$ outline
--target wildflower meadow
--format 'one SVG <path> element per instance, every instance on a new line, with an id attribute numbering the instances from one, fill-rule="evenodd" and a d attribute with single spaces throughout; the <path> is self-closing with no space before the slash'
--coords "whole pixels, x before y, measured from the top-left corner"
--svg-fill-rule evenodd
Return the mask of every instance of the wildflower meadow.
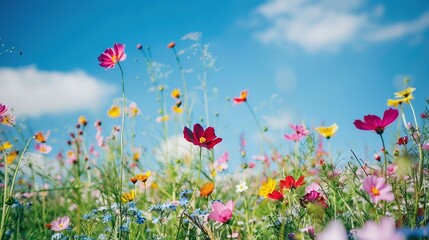
<path id="1" fill-rule="evenodd" d="M 214 58 L 200 39 L 195 39 L 191 48 L 198 65 L 201 87 L 198 98 L 203 103 L 196 105 L 188 87 L 189 75 L 182 50 L 173 41 L 164 48 L 177 63 L 173 69 L 180 74 L 180 81 L 171 82 L 154 59 L 150 47 L 140 44 L 114 43 L 92 58 L 99 67 L 115 77 L 122 94 L 105 113 L 114 124 L 83 116 L 69 121 L 74 127 L 62 141 L 67 147 L 59 149 L 50 141 L 50 129 L 24 128 L 25 122 L 14 116 L 13 107 L 0 102 L 0 184 L 1 214 L 0 239 L 50 239 L 54 240 L 77 239 L 87 240 L 130 239 L 299 239 L 336 240 L 356 239 L 367 240 L 429 239 L 429 109 L 414 109 L 413 102 L 429 100 L 414 98 L 413 94 L 424 89 L 415 89 L 405 77 L 403 91 L 392 92 L 391 98 L 378 104 L 386 106 L 384 112 L 369 112 L 345 126 L 338 125 L 335 119 L 326 119 L 327 125 L 313 126 L 303 121 L 293 123 L 283 134 L 283 141 L 274 141 L 269 137 L 272 130 L 262 124 L 262 120 L 252 106 L 252 95 L 257 93 L 259 89 L 247 89 L 245 85 L 232 97 L 226 100 L 230 107 L 246 109 L 245 121 L 250 121 L 258 132 L 259 146 L 251 146 L 260 152 L 249 161 L 247 141 L 243 136 L 220 130 L 227 120 L 211 114 L 208 99 L 212 93 L 206 89 L 210 82 L 207 73 L 213 69 Z M 124 63 L 133 60 L 128 57 L 131 51 L 141 54 L 141 66 L 157 99 L 145 99 L 159 107 L 158 115 L 146 117 L 153 123 L 154 142 L 144 146 L 136 135 L 137 126 L 147 124 L 136 117 L 145 114 L 139 103 L 127 98 L 127 82 L 130 78 Z M 351 127 L 356 132 L 365 131 L 367 139 L 376 139 L 378 144 L 370 147 L 379 151 L 368 160 L 352 149 L 346 152 L 346 160 L 330 147 L 338 132 Z M 216 150 L 229 138 L 239 139 L 237 165 L 232 167 L 231 153 Z M 40 159 L 54 163 L 52 168 L 40 164 Z M 177 132 L 180 138 L 171 144 L 170 137 Z"/>

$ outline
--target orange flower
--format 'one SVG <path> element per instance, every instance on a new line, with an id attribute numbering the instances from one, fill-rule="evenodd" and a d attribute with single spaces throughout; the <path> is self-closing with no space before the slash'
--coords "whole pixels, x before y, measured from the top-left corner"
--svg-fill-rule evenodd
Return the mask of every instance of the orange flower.
<path id="1" fill-rule="evenodd" d="M 46 142 L 50 134 L 50 130 L 49 132 L 48 130 L 46 134 L 44 134 L 41 132 L 37 132 L 35 135 L 35 139 L 37 142 L 44 143 Z"/>
<path id="2" fill-rule="evenodd" d="M 151 174 L 151 173 L 152 172 L 148 171 L 144 174 L 136 174 L 134 177 L 130 178 L 130 181 L 134 184 L 138 181 L 140 181 L 144 183 L 147 181 Z"/>
<path id="3" fill-rule="evenodd" d="M 175 46 L 175 42 L 170 42 L 167 46 L 167 48 L 174 48 Z"/>
<path id="4" fill-rule="evenodd" d="M 243 90 L 242 92 L 241 90 L 240 97 L 236 98 L 233 98 L 234 103 L 239 104 L 247 101 L 247 96 L 248 92 L 247 90 Z"/>
<path id="5" fill-rule="evenodd" d="M 214 183 L 212 182 L 208 182 L 206 183 L 201 187 L 200 192 L 200 196 L 202 197 L 206 197 L 208 196 L 213 192 L 214 188 Z"/>

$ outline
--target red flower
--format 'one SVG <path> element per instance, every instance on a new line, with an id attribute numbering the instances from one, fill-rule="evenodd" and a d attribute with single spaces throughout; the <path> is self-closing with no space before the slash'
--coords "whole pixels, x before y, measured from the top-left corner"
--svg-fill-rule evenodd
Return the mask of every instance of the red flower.
<path id="1" fill-rule="evenodd" d="M 397 142 L 398 145 L 406 145 L 408 142 L 408 136 L 403 136 L 405 137 L 400 137 Z"/>
<path id="2" fill-rule="evenodd" d="M 284 180 L 280 180 L 280 187 L 282 188 L 291 189 L 295 189 L 305 184 L 304 180 L 304 176 L 301 176 L 296 182 L 294 178 L 295 177 L 290 176 L 286 176 Z"/>
<path id="3" fill-rule="evenodd" d="M 243 90 L 242 92 L 241 90 L 240 97 L 238 98 L 233 98 L 234 103 L 239 104 L 247 101 L 247 96 L 248 92 L 247 90 Z"/>
<path id="4" fill-rule="evenodd" d="M 318 191 L 314 190 L 313 190 L 303 196 L 300 200 L 301 205 L 304 207 L 305 207 L 309 204 L 308 203 L 318 204 L 326 209 L 328 206 L 325 199 Z"/>
<path id="5" fill-rule="evenodd" d="M 384 112 L 383 119 L 375 115 L 368 115 L 364 116 L 364 123 L 360 120 L 356 120 L 355 119 L 354 124 L 358 129 L 363 130 L 368 130 L 375 131 L 376 133 L 381 135 L 384 131 L 385 127 L 386 127 L 396 120 L 399 114 L 398 110 L 390 108 Z"/>
<path id="6" fill-rule="evenodd" d="M 284 197 L 283 194 L 276 190 L 273 191 L 267 195 L 267 198 L 271 198 L 270 199 L 282 201 Z"/>
<path id="7" fill-rule="evenodd" d="M 105 68 L 112 68 L 120 61 L 122 61 L 126 59 L 126 55 L 124 51 L 126 45 L 122 44 L 115 43 L 113 48 L 109 48 L 107 49 L 98 57 L 99 65 Z"/>
<path id="8" fill-rule="evenodd" d="M 184 135 L 184 138 L 195 145 L 209 149 L 209 150 L 213 148 L 214 146 L 222 141 L 222 138 L 217 138 L 215 131 L 213 127 L 208 127 L 205 131 L 204 128 L 198 123 L 194 125 L 193 129 L 193 133 L 189 128 L 185 127 L 183 131 Z"/>

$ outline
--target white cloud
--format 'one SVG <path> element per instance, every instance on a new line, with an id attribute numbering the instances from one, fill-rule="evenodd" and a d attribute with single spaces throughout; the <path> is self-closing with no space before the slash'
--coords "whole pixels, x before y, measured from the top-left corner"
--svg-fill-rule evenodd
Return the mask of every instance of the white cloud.
<path id="1" fill-rule="evenodd" d="M 305 0 L 269 0 L 256 8 L 256 14 L 258 18 L 262 17 L 267 26 L 255 32 L 255 37 L 263 43 L 268 44 L 274 43 L 279 45 L 292 44 L 296 45 L 309 52 L 330 51 L 335 51 L 345 45 L 356 43 L 360 41 L 378 42 L 390 40 L 410 34 L 420 33 L 429 27 L 429 10 L 417 19 L 409 22 L 399 22 L 388 25 L 383 25 L 377 23 L 385 13 L 384 6 L 379 4 L 372 8 L 363 9 L 364 0 L 347 0 L 343 1 L 333 0 L 323 0 L 319 1 Z"/>
<path id="2" fill-rule="evenodd" d="M 257 12 L 268 20 L 270 25 L 267 29 L 256 33 L 256 37 L 264 43 L 282 43 L 289 42 L 298 45 L 308 51 L 313 52 L 325 49 L 333 50 L 355 38 L 358 32 L 366 25 L 367 17 L 365 13 L 355 13 L 354 11 L 360 7 L 360 1 L 348 1 L 339 3 L 331 0 L 320 1 L 315 4 L 306 0 L 284 1 L 286 0 L 272 0 L 258 7 Z"/>
<path id="3" fill-rule="evenodd" d="M 406 22 L 400 22 L 392 24 L 393 25 L 383 27 L 367 35 L 367 39 L 370 41 L 379 42 L 396 39 L 404 36 L 412 34 L 419 33 L 423 31 L 429 27 L 429 11 L 423 14 L 417 19 L 412 21 Z"/>
<path id="4" fill-rule="evenodd" d="M 267 125 L 270 130 L 283 130 L 292 122 L 292 118 L 290 114 L 285 111 L 283 111 L 274 115 L 268 116 L 263 116 L 263 118 L 266 122 Z"/>
<path id="5" fill-rule="evenodd" d="M 14 109 L 14 115 L 21 117 L 38 117 L 44 114 L 53 114 L 70 113 L 85 110 L 96 110 L 116 89 L 114 86 L 100 81 L 82 71 L 78 70 L 69 72 L 47 71 L 38 70 L 34 65 L 20 68 L 0 68 L 0 94 L 1 98 L 0 101 Z"/>

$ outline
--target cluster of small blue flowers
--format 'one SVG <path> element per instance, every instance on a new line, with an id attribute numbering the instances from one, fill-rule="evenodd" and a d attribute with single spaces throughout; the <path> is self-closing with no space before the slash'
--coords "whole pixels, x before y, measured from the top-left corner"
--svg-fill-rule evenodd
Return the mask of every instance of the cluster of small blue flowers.
<path id="1" fill-rule="evenodd" d="M 179 205 L 183 207 L 184 207 L 189 203 L 189 199 L 188 198 L 192 193 L 194 191 L 190 190 L 183 190 L 179 195 Z"/>
<path id="2" fill-rule="evenodd" d="M 406 239 L 418 239 L 426 237 L 429 237 L 429 224 L 426 226 L 414 229 L 403 228 L 399 230 L 400 233 L 406 237 Z"/>

